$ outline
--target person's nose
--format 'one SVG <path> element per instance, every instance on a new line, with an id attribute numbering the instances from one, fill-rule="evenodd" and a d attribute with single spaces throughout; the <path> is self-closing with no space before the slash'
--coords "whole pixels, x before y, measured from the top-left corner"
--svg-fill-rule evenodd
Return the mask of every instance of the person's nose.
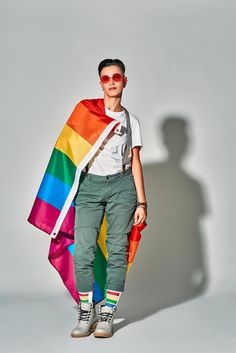
<path id="1" fill-rule="evenodd" d="M 109 78 L 109 84 L 112 85 L 113 85 L 115 81 L 114 81 L 112 76 L 110 77 Z"/>

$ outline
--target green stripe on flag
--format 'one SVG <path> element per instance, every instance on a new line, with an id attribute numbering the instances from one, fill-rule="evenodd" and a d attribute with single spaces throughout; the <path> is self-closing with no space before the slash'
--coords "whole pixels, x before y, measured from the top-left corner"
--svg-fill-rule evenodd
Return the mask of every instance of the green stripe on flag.
<path id="1" fill-rule="evenodd" d="M 71 186 L 73 183 L 76 170 L 76 167 L 70 159 L 63 153 L 55 148 L 54 149 L 50 159 L 47 168 L 46 172 L 51 175 L 55 177 L 63 182 L 68 185 Z"/>

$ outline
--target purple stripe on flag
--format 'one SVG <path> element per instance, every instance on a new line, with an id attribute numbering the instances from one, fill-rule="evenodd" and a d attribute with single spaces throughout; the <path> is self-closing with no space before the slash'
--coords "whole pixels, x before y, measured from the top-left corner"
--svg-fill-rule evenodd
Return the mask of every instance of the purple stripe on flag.
<path id="1" fill-rule="evenodd" d="M 60 231 L 67 233 L 71 235 L 75 234 L 74 233 L 74 226 L 75 212 L 75 208 L 72 206 L 71 205 L 65 217 L 61 226 Z"/>
<path id="2" fill-rule="evenodd" d="M 31 212 L 29 216 L 28 221 L 34 225 L 38 228 L 44 231 L 50 235 L 52 231 L 59 216 L 60 212 L 58 209 L 42 200 L 40 198 L 36 197 L 35 201 L 32 208 Z"/>

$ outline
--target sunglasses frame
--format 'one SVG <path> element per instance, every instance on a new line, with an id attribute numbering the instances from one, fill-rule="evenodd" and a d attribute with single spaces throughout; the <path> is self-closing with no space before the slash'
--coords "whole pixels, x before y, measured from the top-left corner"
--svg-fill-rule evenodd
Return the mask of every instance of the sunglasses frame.
<path id="1" fill-rule="evenodd" d="M 119 73 L 115 73 L 111 76 L 107 75 L 102 75 L 100 78 L 101 82 L 105 84 L 109 82 L 111 78 L 114 82 L 121 82 L 122 80 L 123 78 L 124 80 L 124 75 L 123 75 Z M 118 79 L 114 77 L 118 75 L 119 78 Z M 109 79 L 105 79 L 104 81 L 104 77 L 108 78 Z"/>

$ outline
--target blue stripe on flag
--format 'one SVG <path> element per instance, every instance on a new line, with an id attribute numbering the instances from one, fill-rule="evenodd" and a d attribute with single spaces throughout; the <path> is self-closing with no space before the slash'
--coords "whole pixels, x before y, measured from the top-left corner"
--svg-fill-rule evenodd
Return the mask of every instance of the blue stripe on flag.
<path id="1" fill-rule="evenodd" d="M 74 248 L 75 248 L 74 244 L 72 244 L 68 246 L 68 249 L 70 253 L 74 256 Z"/>
<path id="2" fill-rule="evenodd" d="M 37 195 L 39 198 L 55 207 L 60 210 L 61 210 L 69 193 L 71 188 L 67 185 L 58 179 L 51 175 L 47 173 L 45 173 L 41 184 Z"/>
<path id="3" fill-rule="evenodd" d="M 104 295 L 99 286 L 96 282 L 94 282 L 93 287 L 93 298 L 95 302 L 95 304 L 99 302 L 104 299 Z"/>

